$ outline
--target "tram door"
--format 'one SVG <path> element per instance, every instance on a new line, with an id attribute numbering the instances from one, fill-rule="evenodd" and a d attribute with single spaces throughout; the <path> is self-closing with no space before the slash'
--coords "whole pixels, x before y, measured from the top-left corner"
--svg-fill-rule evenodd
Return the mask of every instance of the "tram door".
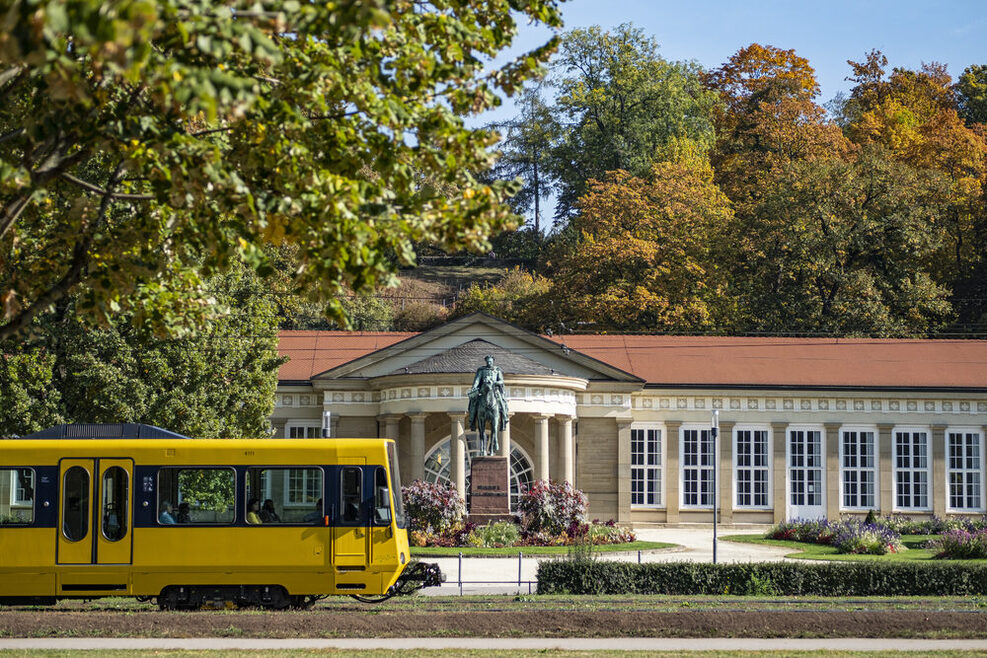
<path id="1" fill-rule="evenodd" d="M 371 536 L 367 516 L 368 512 L 364 489 L 365 460 L 360 459 L 359 464 L 343 465 L 339 470 L 339 509 L 335 515 L 333 532 L 334 536 L 333 547 L 334 564 L 338 566 L 365 566 L 369 563 L 371 546 Z M 357 462 L 356 458 L 347 461 Z"/>
<path id="2" fill-rule="evenodd" d="M 131 522 L 132 514 L 132 498 L 131 483 L 134 462 L 128 459 L 63 459 L 60 463 L 59 529 L 56 561 L 60 564 L 130 564 L 132 560 Z"/>

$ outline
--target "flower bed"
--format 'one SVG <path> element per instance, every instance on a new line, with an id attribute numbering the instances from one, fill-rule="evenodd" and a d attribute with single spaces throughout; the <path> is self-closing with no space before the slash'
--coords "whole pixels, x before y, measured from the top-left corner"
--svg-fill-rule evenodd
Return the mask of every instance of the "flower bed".
<path id="1" fill-rule="evenodd" d="M 586 496 L 568 483 L 537 481 L 521 495 L 518 506 L 517 523 L 501 522 L 480 526 L 466 520 L 465 505 L 452 486 L 416 481 L 402 490 L 410 521 L 409 537 L 412 547 L 467 547 L 490 548 L 619 544 L 635 541 L 636 537 L 631 530 L 617 525 L 612 521 L 602 522 L 595 520 L 590 523 L 585 520 L 587 501 Z"/>
<path id="2" fill-rule="evenodd" d="M 935 559 L 987 559 L 987 529 L 982 529 L 971 532 L 963 529 L 955 529 L 944 532 L 941 538 L 931 543 L 930 548 L 936 552 Z"/>
<path id="3" fill-rule="evenodd" d="M 796 520 L 780 523 L 767 534 L 768 538 L 829 545 L 835 546 L 840 553 L 882 555 L 890 552 L 895 553 L 903 550 L 900 535 L 889 528 L 873 523 L 868 523 L 853 519 L 842 519 L 838 521 L 818 520 Z"/>

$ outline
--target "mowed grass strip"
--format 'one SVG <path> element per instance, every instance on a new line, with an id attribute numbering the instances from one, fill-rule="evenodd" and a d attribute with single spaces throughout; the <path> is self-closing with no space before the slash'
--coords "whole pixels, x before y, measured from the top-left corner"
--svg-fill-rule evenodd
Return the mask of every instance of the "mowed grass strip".
<path id="1" fill-rule="evenodd" d="M 412 557 L 454 557 L 462 553 L 463 557 L 517 557 L 520 552 L 524 556 L 566 556 L 575 548 L 571 546 L 515 546 L 496 548 L 462 547 L 411 547 Z M 622 544 L 596 545 L 592 547 L 593 553 L 616 553 L 671 549 L 679 546 L 673 543 L 641 541 L 636 541 Z"/>
<path id="2" fill-rule="evenodd" d="M 850 554 L 840 553 L 833 546 L 811 543 L 766 538 L 762 535 L 728 535 L 720 538 L 725 541 L 763 545 L 791 549 L 793 552 L 784 556 L 789 558 L 811 560 L 836 561 L 910 562 L 915 561 L 958 562 L 973 564 L 987 564 L 987 560 L 936 560 L 934 551 L 924 547 L 930 542 L 939 539 L 940 535 L 902 535 L 902 542 L 907 550 L 883 555 Z"/>
<path id="3" fill-rule="evenodd" d="M 443 658 L 452 655 L 473 658 L 515 658 L 519 655 L 551 656 L 555 658 L 584 658 L 588 656 L 603 658 L 678 658 L 684 654 L 680 651 L 566 651 L 560 650 L 508 651 L 456 649 L 454 653 L 450 650 L 406 649 L 379 649 L 365 650 L 343 649 L 286 649 L 246 651 L 242 650 L 230 651 L 199 650 L 189 651 L 150 650 L 146 651 L 101 651 L 37 649 L 15 649 L 3 652 L 4 658 L 78 658 L 82 656 L 90 657 L 97 653 L 112 658 L 123 658 L 133 656 L 140 658 L 236 658 L 240 657 L 307 658 L 311 656 L 354 656 L 358 658 Z M 894 658 L 971 658 L 984 655 L 978 651 L 786 651 L 695 651 L 684 655 L 706 658 L 722 658 L 742 656 L 767 656 L 774 658 L 871 658 L 879 655 Z"/>

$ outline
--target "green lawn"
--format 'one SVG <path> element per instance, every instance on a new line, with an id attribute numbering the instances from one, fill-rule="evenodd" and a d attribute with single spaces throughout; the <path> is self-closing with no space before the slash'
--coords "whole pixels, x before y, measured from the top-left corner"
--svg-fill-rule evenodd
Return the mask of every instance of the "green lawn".
<path id="1" fill-rule="evenodd" d="M 460 547 L 411 547 L 412 557 L 454 557 L 462 553 L 464 557 L 492 556 L 515 557 L 520 553 L 526 556 L 567 555 L 573 548 L 569 546 L 549 546 L 543 547 L 528 546 L 524 547 L 486 548 Z M 593 553 L 634 552 L 641 550 L 653 550 L 671 548 L 677 545 L 671 543 L 640 541 L 636 541 L 628 543 L 609 545 L 601 545 L 593 546 Z"/>
<path id="2" fill-rule="evenodd" d="M 902 535 L 902 542 L 906 549 L 898 553 L 891 553 L 884 555 L 862 555 L 838 553 L 835 547 L 823 545 L 783 540 L 768 539 L 761 535 L 733 535 L 720 538 L 726 541 L 790 548 L 793 552 L 785 556 L 791 558 L 814 560 L 845 561 L 877 561 L 884 562 L 907 561 L 929 561 L 934 559 L 934 552 L 923 547 L 929 541 L 939 539 L 940 535 Z M 964 560 L 963 563 L 987 563 L 987 560 Z"/>

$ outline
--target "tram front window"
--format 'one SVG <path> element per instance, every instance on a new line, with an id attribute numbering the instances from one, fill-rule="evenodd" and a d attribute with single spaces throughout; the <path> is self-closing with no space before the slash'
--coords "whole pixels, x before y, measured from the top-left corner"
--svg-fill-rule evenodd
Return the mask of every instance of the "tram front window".
<path id="1" fill-rule="evenodd" d="M 374 519 L 376 524 L 381 525 L 389 525 L 391 520 L 390 498 L 389 493 L 386 470 L 382 467 L 378 467 L 375 474 Z"/>
<path id="2" fill-rule="evenodd" d="M 387 445 L 388 462 L 394 494 L 393 498 L 394 502 L 394 514 L 396 523 L 399 528 L 407 528 L 407 522 L 403 502 L 402 488 L 396 449 L 396 444 L 390 441 Z"/>

